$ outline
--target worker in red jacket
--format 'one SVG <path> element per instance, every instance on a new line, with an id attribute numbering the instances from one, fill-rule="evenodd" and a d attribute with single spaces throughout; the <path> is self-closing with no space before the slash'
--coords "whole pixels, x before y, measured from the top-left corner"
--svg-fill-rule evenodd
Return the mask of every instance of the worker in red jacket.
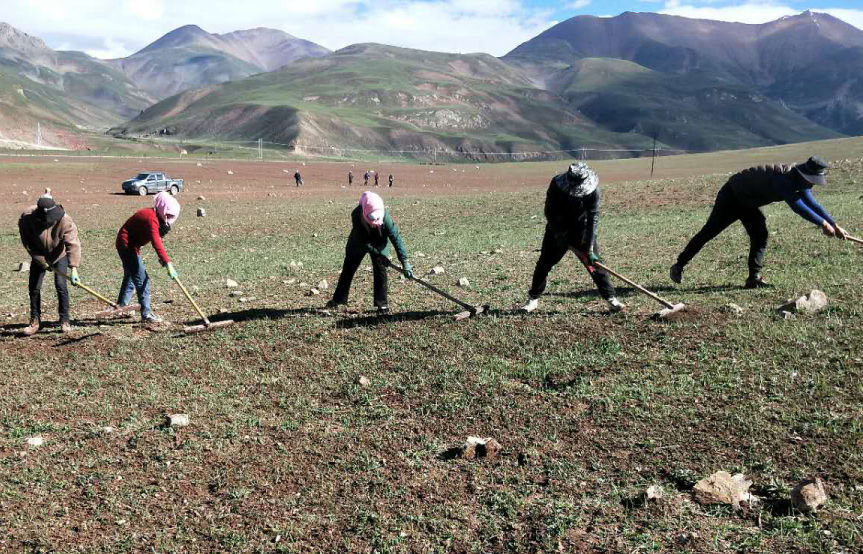
<path id="1" fill-rule="evenodd" d="M 123 266 L 124 274 L 118 300 L 120 306 L 128 306 L 134 288 L 137 294 L 141 309 L 142 322 L 146 324 L 162 323 L 162 319 L 152 312 L 149 295 L 149 278 L 140 254 L 141 248 L 151 242 L 161 264 L 165 267 L 170 278 L 175 279 L 177 274 L 162 244 L 162 239 L 171 229 L 180 214 L 180 203 L 167 192 L 161 192 L 155 196 L 154 207 L 139 210 L 125 222 L 118 233 L 116 241 L 116 247 Z"/>

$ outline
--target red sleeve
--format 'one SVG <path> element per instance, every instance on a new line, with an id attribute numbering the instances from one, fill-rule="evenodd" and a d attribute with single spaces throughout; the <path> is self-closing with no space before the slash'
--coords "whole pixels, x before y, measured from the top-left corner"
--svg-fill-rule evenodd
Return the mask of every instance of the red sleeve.
<path id="1" fill-rule="evenodd" d="M 155 214 L 150 218 L 151 240 L 154 249 L 162 265 L 166 265 L 171 262 L 163 246 L 159 232 L 159 222 L 158 218 Z"/>

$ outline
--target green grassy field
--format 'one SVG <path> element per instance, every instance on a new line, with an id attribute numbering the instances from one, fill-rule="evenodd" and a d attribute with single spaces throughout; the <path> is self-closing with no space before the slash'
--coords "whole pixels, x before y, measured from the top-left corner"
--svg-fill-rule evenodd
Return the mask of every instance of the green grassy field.
<path id="1" fill-rule="evenodd" d="M 447 272 L 430 280 L 473 303 L 491 303 L 492 315 L 459 323 L 451 320 L 456 307 L 393 275 L 390 282 L 391 316 L 377 317 L 371 308 L 371 272 L 359 269 L 348 312 L 318 314 L 338 280 L 354 196 L 346 194 L 247 197 L 238 192 L 205 201 L 208 218 L 194 218 L 194 197 L 165 243 L 182 277 L 204 307 L 238 323 L 222 331 L 184 337 L 181 324 L 197 318 L 147 249 L 155 309 L 177 325 L 167 332 L 150 333 L 129 320 L 101 322 L 86 318 L 100 307 L 73 290 L 76 331 L 67 337 L 50 328 L 29 340 L 14 336 L 26 319 L 26 274 L 7 272 L 23 253 L 13 226 L 15 207 L 4 208 L 8 225 L 0 237 L 5 279 L 0 282 L 0 315 L 7 319 L 0 341 L 0 551 L 31 552 L 857 552 L 863 545 L 863 355 L 861 247 L 824 238 L 783 205 L 767 208 L 771 240 L 766 271 L 774 289 L 743 291 L 747 242 L 739 224 L 710 244 L 687 270 L 683 285 L 671 285 L 666 274 L 677 253 L 702 224 L 726 172 L 766 153 L 750 152 L 662 160 L 665 178 L 649 181 L 606 182 L 600 236 L 607 264 L 692 309 L 677 321 L 655 322 L 650 317 L 659 307 L 624 285 L 618 290 L 629 311 L 610 317 L 576 260 L 567 259 L 553 271 L 538 313 L 523 317 L 514 310 L 525 298 L 543 230 L 542 202 L 552 165 L 524 164 L 493 169 L 528 181 L 521 192 L 446 187 L 432 193 L 411 182 L 388 202 L 420 275 L 441 264 Z M 132 207 L 95 201 L 75 208 L 86 250 L 81 276 L 112 297 L 120 281 L 113 237 Z M 847 141 L 821 147 L 828 159 L 855 158 L 831 171 L 831 184 L 817 196 L 849 231 L 863 231 L 863 161 Z M 689 500 L 693 482 L 718 470 L 747 473 L 761 502 L 745 510 L 702 506 Z M 807 475 L 824 478 L 831 499 L 817 515 L 801 515 L 788 508 L 788 491 Z M 816 287 L 829 295 L 828 310 L 786 321 L 775 318 L 774 307 Z M 495 437 L 505 449 L 497 459 L 470 461 L 444 455 L 470 436 Z M 597 163 L 602 175 L 641 173 L 644 160 Z M 189 427 L 172 429 L 162 425 L 166 413 L 189 413 Z M 663 487 L 665 499 L 644 504 L 640 497 L 651 484 Z M 56 314 L 53 287 L 47 282 L 42 292 L 46 314 Z M 247 301 L 229 297 L 225 278 L 237 280 Z M 308 289 L 325 278 L 331 286 L 322 296 L 308 296 Z M 797 159 L 804 146 L 775 152 L 784 159 Z M 37 434 L 45 440 L 37 449 L 25 441 Z M 471 280 L 469 290 L 454 286 L 460 276 Z M 739 316 L 727 312 L 729 302 L 746 310 Z M 676 177 L 700 168 L 704 177 Z"/>

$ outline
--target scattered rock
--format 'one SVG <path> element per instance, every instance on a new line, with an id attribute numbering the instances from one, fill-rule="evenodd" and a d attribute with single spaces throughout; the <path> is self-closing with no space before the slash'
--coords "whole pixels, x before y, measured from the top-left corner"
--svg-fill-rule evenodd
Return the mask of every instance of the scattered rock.
<path id="1" fill-rule="evenodd" d="M 26 272 L 30 270 L 30 263 L 28 262 L 22 262 L 18 264 L 17 271 L 20 272 Z"/>
<path id="2" fill-rule="evenodd" d="M 723 307 L 723 311 L 735 315 L 742 315 L 746 311 L 742 307 L 738 305 L 733 303 L 729 303 Z"/>
<path id="3" fill-rule="evenodd" d="M 226 314 L 230 311 L 228 309 L 224 308 L 220 308 L 219 312 L 221 313 L 219 314 Z"/>
<path id="4" fill-rule="evenodd" d="M 827 495 L 824 483 L 819 477 L 806 479 L 799 483 L 791 492 L 791 500 L 795 508 L 804 513 L 815 511 L 827 501 Z"/>
<path id="5" fill-rule="evenodd" d="M 232 175 L 234 174 L 233 171 L 229 170 L 227 172 L 228 175 Z"/>
<path id="6" fill-rule="evenodd" d="M 430 270 L 429 275 L 440 275 L 445 273 L 445 271 L 443 267 L 439 266 L 435 266 Z"/>
<path id="7" fill-rule="evenodd" d="M 309 284 L 304 282 L 300 282 L 298 286 L 301 288 L 307 288 L 311 286 Z"/>
<path id="8" fill-rule="evenodd" d="M 196 166 L 198 167 L 202 167 L 202 164 L 201 163 L 197 163 Z"/>
<path id="9" fill-rule="evenodd" d="M 424 258 L 427 256 L 422 252 L 418 251 L 414 253 L 414 257 L 419 258 Z"/>
<path id="10" fill-rule="evenodd" d="M 317 233 L 313 233 L 312 237 L 314 238 L 318 238 L 318 234 Z"/>
<path id="11" fill-rule="evenodd" d="M 777 315 L 782 319 L 785 320 L 791 320 L 795 318 L 794 314 L 788 311 L 779 311 Z"/>
<path id="12" fill-rule="evenodd" d="M 317 296 L 321 294 L 319 290 L 315 288 L 311 288 L 308 294 L 308 296 Z"/>
<path id="13" fill-rule="evenodd" d="M 27 444 L 31 447 L 36 448 L 41 446 L 44 444 L 44 440 L 41 435 L 37 435 L 27 439 Z"/>
<path id="14" fill-rule="evenodd" d="M 690 532 L 685 532 L 676 536 L 675 541 L 681 546 L 685 546 L 692 542 L 697 538 L 697 534 Z"/>
<path id="15" fill-rule="evenodd" d="M 493 438 L 482 438 L 469 436 L 465 444 L 462 448 L 462 458 L 472 460 L 479 458 L 486 458 L 493 459 L 498 456 L 502 449 L 500 443 Z"/>
<path id="16" fill-rule="evenodd" d="M 231 297 L 239 297 L 243 295 L 243 292 L 238 290 L 234 290 L 229 293 L 230 298 Z"/>
<path id="17" fill-rule="evenodd" d="M 657 485 L 654 485 L 647 488 L 644 498 L 648 501 L 656 501 L 660 500 L 664 498 L 664 492 L 661 486 Z"/>
<path id="18" fill-rule="evenodd" d="M 361 386 L 366 387 L 370 385 L 371 383 L 369 379 L 367 377 L 363 376 L 359 376 L 357 380 L 357 384 Z"/>
<path id="19" fill-rule="evenodd" d="M 495 249 L 494 252 L 496 254 L 502 254 L 503 252 L 503 250 L 498 248 L 499 249 Z"/>
<path id="20" fill-rule="evenodd" d="M 458 280 L 458 286 L 462 287 L 463 288 L 468 288 L 470 287 L 470 283 L 468 279 L 464 277 L 463 277 Z"/>
<path id="21" fill-rule="evenodd" d="M 227 288 L 236 288 L 239 286 L 237 282 L 231 279 L 226 279 L 226 280 L 225 284 Z"/>
<path id="22" fill-rule="evenodd" d="M 322 290 L 326 290 L 330 287 L 327 280 L 321 280 L 317 285 L 317 289 Z"/>
<path id="23" fill-rule="evenodd" d="M 812 291 L 808 294 L 800 297 L 795 300 L 790 300 L 785 304 L 777 308 L 777 312 L 789 312 L 793 314 L 802 312 L 807 313 L 815 313 L 825 308 L 828 302 L 826 294 L 818 289 Z"/>
<path id="24" fill-rule="evenodd" d="M 187 414 L 168 414 L 166 416 L 167 424 L 171 427 L 187 427 L 190 423 L 190 416 Z"/>
<path id="25" fill-rule="evenodd" d="M 101 428 L 101 432 L 104 434 L 111 434 L 114 432 L 114 428 L 110 426 L 105 426 Z"/>
<path id="26" fill-rule="evenodd" d="M 202 195 L 201 195 L 197 197 L 198 202 L 199 201 L 204 201 L 207 199 Z"/>
<path id="27" fill-rule="evenodd" d="M 718 504 L 730 505 L 734 507 L 740 507 L 743 503 L 752 501 L 753 497 L 748 491 L 752 483 L 742 474 L 731 475 L 724 471 L 719 471 L 699 481 L 695 486 L 693 490 L 694 499 L 698 502 L 705 505 Z"/>
<path id="28" fill-rule="evenodd" d="M 199 208 L 201 207 L 197 208 L 197 217 L 206 217 L 206 210 L 203 208 Z"/>
<path id="29" fill-rule="evenodd" d="M 241 297 L 239 301 L 242 303 L 252 302 L 256 300 L 256 298 L 254 297 Z"/>

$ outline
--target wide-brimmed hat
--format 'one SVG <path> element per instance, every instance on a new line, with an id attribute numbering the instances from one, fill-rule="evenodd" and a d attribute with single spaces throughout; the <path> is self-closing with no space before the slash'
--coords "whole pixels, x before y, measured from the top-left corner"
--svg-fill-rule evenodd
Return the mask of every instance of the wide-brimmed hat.
<path id="1" fill-rule="evenodd" d="M 37 220 L 49 226 L 52 226 L 63 218 L 65 213 L 61 205 L 59 205 L 49 196 L 43 196 L 38 199 L 36 209 L 33 213 Z"/>
<path id="2" fill-rule="evenodd" d="M 797 165 L 795 168 L 802 177 L 808 182 L 814 185 L 826 185 L 827 181 L 827 171 L 829 168 L 829 164 L 819 157 L 811 157 L 807 162 Z"/>

